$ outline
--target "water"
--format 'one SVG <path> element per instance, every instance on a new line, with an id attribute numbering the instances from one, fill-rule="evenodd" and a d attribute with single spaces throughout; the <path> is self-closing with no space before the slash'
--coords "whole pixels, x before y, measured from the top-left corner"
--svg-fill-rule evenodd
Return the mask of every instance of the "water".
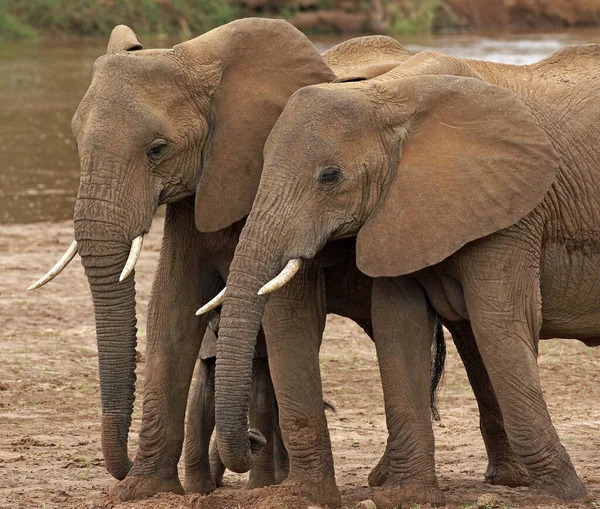
<path id="1" fill-rule="evenodd" d="M 90 69 L 94 59 L 105 52 L 106 40 L 90 40 L 83 42 L 50 42 L 7 45 L 0 47 L 0 223 L 23 223 L 39 221 L 54 221 L 72 218 L 79 177 L 79 164 L 70 127 L 71 118 L 90 81 Z M 414 52 L 431 49 L 452 55 L 509 63 L 526 64 L 537 61 L 566 45 L 593 42 L 600 43 L 600 31 L 583 31 L 542 34 L 498 35 L 443 35 L 403 38 L 401 42 Z M 314 41 L 320 51 L 340 42 L 339 38 L 319 38 Z M 168 46 L 163 40 L 148 47 Z"/>

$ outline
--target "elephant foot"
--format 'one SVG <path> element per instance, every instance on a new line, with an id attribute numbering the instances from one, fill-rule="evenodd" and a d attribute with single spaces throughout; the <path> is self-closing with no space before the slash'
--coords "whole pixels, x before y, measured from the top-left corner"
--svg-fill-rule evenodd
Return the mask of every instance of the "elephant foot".
<path id="1" fill-rule="evenodd" d="M 551 479 L 532 479 L 530 485 L 530 489 L 533 493 L 546 496 L 550 496 L 559 500 L 569 502 L 577 502 L 584 503 L 591 502 L 593 498 L 588 492 L 585 486 L 573 470 L 572 474 L 557 478 Z"/>
<path id="2" fill-rule="evenodd" d="M 388 486 L 392 483 L 386 482 L 382 490 L 375 493 L 372 499 L 378 509 L 394 509 L 411 508 L 414 506 L 428 504 L 432 507 L 439 507 L 445 505 L 445 499 L 443 494 L 437 484 L 426 484 L 413 482 L 407 483 L 397 486 Z"/>
<path id="3" fill-rule="evenodd" d="M 133 500 L 137 500 L 150 497 L 162 492 L 170 492 L 183 495 L 184 490 L 177 476 L 167 478 L 161 477 L 133 476 L 129 475 L 124 480 L 120 482 L 111 489 L 111 494 L 123 502 Z"/>
<path id="4" fill-rule="evenodd" d="M 257 469 L 251 469 L 249 476 L 249 479 L 246 485 L 247 489 L 261 488 L 277 484 L 275 477 L 274 471 L 257 471 Z"/>
<path id="5" fill-rule="evenodd" d="M 485 476 L 485 482 L 492 485 L 502 485 L 510 487 L 529 486 L 530 480 L 526 469 L 516 460 L 494 461 L 490 460 Z"/>
<path id="6" fill-rule="evenodd" d="M 368 477 L 368 483 L 369 487 L 376 487 L 381 486 L 388 480 L 389 474 L 389 460 L 386 451 L 378 463 L 372 470 Z"/>
<path id="7" fill-rule="evenodd" d="M 185 493 L 192 493 L 207 494 L 213 492 L 217 488 L 217 484 L 210 473 L 202 472 L 186 472 L 184 482 Z"/>
<path id="8" fill-rule="evenodd" d="M 301 496 L 307 499 L 311 502 L 323 506 L 327 506 L 331 509 L 337 508 L 341 506 L 341 496 L 333 478 L 309 479 L 305 480 L 296 478 L 294 479 L 289 478 L 280 486 L 297 490 Z"/>

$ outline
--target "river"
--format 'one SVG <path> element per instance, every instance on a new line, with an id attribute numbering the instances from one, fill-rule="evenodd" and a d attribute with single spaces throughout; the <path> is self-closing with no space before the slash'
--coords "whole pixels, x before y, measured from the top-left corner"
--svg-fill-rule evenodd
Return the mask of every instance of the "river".
<path id="1" fill-rule="evenodd" d="M 22 223 L 64 220 L 72 217 L 79 176 L 79 163 L 70 127 L 71 118 L 90 81 L 90 71 L 93 60 L 105 52 L 106 40 L 85 40 L 85 41 L 25 43 L 0 46 L 0 223 Z M 437 35 L 401 38 L 401 42 L 412 52 L 430 49 L 457 56 L 518 64 L 532 63 L 567 45 L 587 43 L 600 43 L 600 30 L 576 31 L 511 35 Z M 342 40 L 338 38 L 315 38 L 315 44 L 321 52 Z M 174 41 L 157 41 L 147 47 L 165 47 Z"/>

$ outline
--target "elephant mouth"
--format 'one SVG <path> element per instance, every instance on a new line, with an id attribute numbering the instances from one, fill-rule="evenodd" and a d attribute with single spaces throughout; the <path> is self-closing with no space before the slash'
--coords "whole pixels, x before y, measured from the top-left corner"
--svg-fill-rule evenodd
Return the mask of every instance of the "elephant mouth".
<path id="1" fill-rule="evenodd" d="M 34 283 L 27 288 L 28 292 L 34 290 L 43 286 L 52 280 L 64 270 L 74 258 L 78 251 L 78 245 L 77 240 L 73 240 L 66 252 L 51 269 Z M 131 275 L 140 256 L 145 235 L 146 234 L 135 237 L 132 242 L 129 255 L 127 260 L 119 277 L 119 281 L 122 281 Z"/>

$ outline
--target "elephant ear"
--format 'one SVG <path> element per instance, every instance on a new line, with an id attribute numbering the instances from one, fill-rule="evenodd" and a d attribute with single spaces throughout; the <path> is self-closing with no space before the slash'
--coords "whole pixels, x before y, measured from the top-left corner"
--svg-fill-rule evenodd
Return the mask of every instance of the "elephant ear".
<path id="1" fill-rule="evenodd" d="M 196 191 L 196 226 L 201 232 L 215 231 L 227 227 L 249 213 L 259 184 L 263 161 L 263 146 L 270 131 L 290 97 L 299 88 L 313 84 L 332 81 L 335 77 L 307 37 L 285 21 L 257 18 L 246 18 L 225 25 L 186 43 L 185 50 L 190 51 L 204 62 L 211 61 L 215 63 L 218 81 L 211 98 L 208 138 L 203 152 L 202 173 Z"/>
<path id="2" fill-rule="evenodd" d="M 389 71 L 408 59 L 411 55 L 399 42 L 387 36 L 375 35 L 354 38 L 339 44 L 322 53 L 323 59 L 336 75 L 335 82 L 343 82 L 360 81 L 376 77 Z"/>
<path id="3" fill-rule="evenodd" d="M 372 87 L 378 96 L 389 98 L 381 115 L 396 140 L 398 159 L 393 163 L 388 186 L 383 192 L 376 207 L 359 232 L 357 239 L 357 264 L 360 270 L 372 277 L 404 275 L 440 262 L 471 241 L 496 232 L 519 221 L 540 203 L 557 175 L 558 159 L 547 136 L 529 110 L 514 92 L 477 79 L 451 76 L 430 75 L 400 79 Z"/>
<path id="4" fill-rule="evenodd" d="M 132 29 L 125 25 L 118 25 L 112 30 L 107 49 L 107 53 L 116 53 L 120 51 L 134 51 L 143 49 L 143 47 L 137 36 Z"/>

